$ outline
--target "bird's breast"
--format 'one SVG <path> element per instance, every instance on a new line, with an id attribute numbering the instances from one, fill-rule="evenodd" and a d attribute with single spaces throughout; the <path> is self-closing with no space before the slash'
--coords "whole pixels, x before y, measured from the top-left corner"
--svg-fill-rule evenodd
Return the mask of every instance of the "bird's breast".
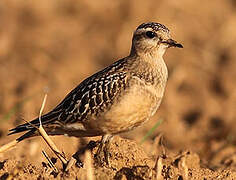
<path id="1" fill-rule="evenodd" d="M 156 111 L 160 104 L 162 98 L 162 94 L 158 94 L 156 87 L 152 85 L 147 85 L 140 81 L 135 79 L 133 83 L 126 89 L 125 93 L 122 94 L 112 106 L 110 110 L 97 120 L 100 130 L 106 133 L 114 134 L 130 130 L 142 124 L 152 116 Z"/>

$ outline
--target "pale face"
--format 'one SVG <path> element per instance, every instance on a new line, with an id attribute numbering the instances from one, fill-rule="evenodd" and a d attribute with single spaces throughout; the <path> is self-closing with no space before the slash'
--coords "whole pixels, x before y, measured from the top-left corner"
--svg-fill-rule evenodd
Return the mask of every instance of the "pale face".
<path id="1" fill-rule="evenodd" d="M 134 33 L 133 38 L 133 47 L 137 53 L 148 53 L 148 52 L 152 53 L 157 52 L 163 55 L 166 49 L 170 47 L 177 47 L 182 48 L 182 45 L 177 43 L 173 40 L 171 38 L 169 30 L 163 25 L 162 25 L 158 23 L 144 23 L 139 26 Z"/>

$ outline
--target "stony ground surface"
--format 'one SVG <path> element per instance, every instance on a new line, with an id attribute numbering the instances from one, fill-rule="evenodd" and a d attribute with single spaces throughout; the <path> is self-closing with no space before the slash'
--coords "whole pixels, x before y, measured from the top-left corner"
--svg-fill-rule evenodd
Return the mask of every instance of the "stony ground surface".
<path id="1" fill-rule="evenodd" d="M 0 4 L 0 115 L 0 146 L 12 141 L 18 136 L 7 136 L 8 129 L 33 118 L 37 116 L 46 90 L 48 95 L 45 111 L 49 110 L 53 107 L 72 89 L 85 78 L 129 53 L 132 34 L 138 24 L 148 21 L 154 21 L 163 23 L 171 30 L 173 38 L 180 42 L 184 45 L 184 49 L 169 49 L 165 56 L 169 71 L 169 77 L 165 97 L 156 115 L 142 127 L 128 133 L 122 134 L 114 139 L 110 148 L 110 165 L 98 165 L 94 157 L 97 147 L 79 154 L 84 167 L 73 166 L 68 173 L 63 173 L 61 165 L 40 137 L 33 138 L 25 141 L 0 156 L 0 179 L 87 179 L 91 176 L 97 179 L 204 179 L 236 179 L 236 90 L 236 50 L 236 4 L 234 0 L 194 1 L 183 0 L 177 1 L 158 1 L 154 0 L 146 1 L 137 0 L 127 1 L 110 1 L 106 0 L 77 2 L 71 0 L 51 1 L 38 1 L 28 0 L 8 1 L 2 0 Z M 97 142 L 100 138 L 83 138 L 53 137 L 52 139 L 68 158 L 85 147 L 92 140 Z M 53 173 L 41 151 L 45 150 L 52 159 L 60 173 Z M 162 123 L 149 137 L 142 141 L 145 136 L 161 119 Z"/>

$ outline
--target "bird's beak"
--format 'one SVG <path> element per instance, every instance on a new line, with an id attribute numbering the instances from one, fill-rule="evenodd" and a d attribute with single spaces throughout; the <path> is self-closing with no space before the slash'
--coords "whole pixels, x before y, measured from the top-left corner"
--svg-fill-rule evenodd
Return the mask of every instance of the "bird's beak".
<path id="1" fill-rule="evenodd" d="M 174 47 L 183 48 L 183 45 L 179 43 L 178 44 L 175 40 L 171 39 L 169 39 L 165 41 L 162 41 L 162 43 L 170 45 L 168 46 L 170 47 Z"/>

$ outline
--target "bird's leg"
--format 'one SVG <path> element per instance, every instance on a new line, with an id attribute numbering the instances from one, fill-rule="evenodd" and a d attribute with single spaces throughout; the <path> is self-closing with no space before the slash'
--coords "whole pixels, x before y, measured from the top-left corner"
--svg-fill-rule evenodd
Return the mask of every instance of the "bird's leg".
<path id="1" fill-rule="evenodd" d="M 105 162 L 109 167 L 109 150 L 110 142 L 113 136 L 109 134 L 105 134 L 107 135 L 103 135 L 101 141 L 101 142 L 98 148 L 96 155 L 97 160 L 100 165 L 102 165 L 105 160 Z"/>

